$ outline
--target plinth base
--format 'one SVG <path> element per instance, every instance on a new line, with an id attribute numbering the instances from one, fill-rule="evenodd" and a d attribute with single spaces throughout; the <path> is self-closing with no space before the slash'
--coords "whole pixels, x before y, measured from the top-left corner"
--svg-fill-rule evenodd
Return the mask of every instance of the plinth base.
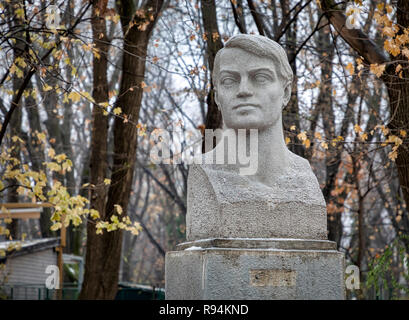
<path id="1" fill-rule="evenodd" d="M 303 299 L 345 299 L 344 276 L 344 255 L 336 250 L 336 244 L 330 241 L 322 240 L 280 239 L 238 239 L 209 239 L 183 243 L 178 246 L 179 251 L 167 252 L 165 266 L 166 290 L 166 299 L 173 300 L 188 300 L 235 299 L 239 300 Z"/>

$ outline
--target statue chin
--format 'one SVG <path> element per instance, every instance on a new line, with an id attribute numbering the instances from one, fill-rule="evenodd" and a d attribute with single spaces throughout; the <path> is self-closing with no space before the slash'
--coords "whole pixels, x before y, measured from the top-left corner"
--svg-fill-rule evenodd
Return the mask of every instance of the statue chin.
<path id="1" fill-rule="evenodd" d="M 248 117 L 241 119 L 229 119 L 225 121 L 224 122 L 224 128 L 227 129 L 227 128 L 232 129 L 260 129 L 260 130 L 275 126 L 281 118 L 282 117 L 278 116 L 270 121 L 266 121 L 265 119 L 256 119 L 253 117 Z"/>

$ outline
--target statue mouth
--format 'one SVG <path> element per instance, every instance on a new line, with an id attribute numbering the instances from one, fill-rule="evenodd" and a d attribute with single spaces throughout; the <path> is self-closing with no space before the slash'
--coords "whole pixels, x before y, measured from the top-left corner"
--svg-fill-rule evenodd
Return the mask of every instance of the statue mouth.
<path id="1" fill-rule="evenodd" d="M 245 103 L 241 103 L 243 104 L 239 104 L 233 107 L 233 110 L 238 109 L 247 109 L 251 110 L 249 109 L 259 108 L 259 106 L 255 104 Z"/>

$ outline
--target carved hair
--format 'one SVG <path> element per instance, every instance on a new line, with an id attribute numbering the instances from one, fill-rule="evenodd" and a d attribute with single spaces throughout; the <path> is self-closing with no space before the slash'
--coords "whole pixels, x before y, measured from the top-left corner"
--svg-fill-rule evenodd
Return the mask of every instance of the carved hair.
<path id="1" fill-rule="evenodd" d="M 283 88 L 286 89 L 287 87 L 292 85 L 293 77 L 293 73 L 288 61 L 287 54 L 280 44 L 264 36 L 258 35 L 239 34 L 232 37 L 226 42 L 224 48 L 217 52 L 214 62 L 213 79 L 213 85 L 217 87 L 218 76 L 220 68 L 220 56 L 222 51 L 226 48 L 238 48 L 260 57 L 272 59 L 276 68 L 278 76 L 284 83 Z"/>

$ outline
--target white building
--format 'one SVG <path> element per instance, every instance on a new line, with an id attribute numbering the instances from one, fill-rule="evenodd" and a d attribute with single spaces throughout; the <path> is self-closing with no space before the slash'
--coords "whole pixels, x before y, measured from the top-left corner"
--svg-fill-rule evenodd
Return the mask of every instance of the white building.
<path id="1" fill-rule="evenodd" d="M 7 250 L 12 246 L 16 245 L 17 241 L 6 241 L 0 242 L 0 253 L 3 249 L 6 255 L 0 255 L 0 268 L 2 263 L 4 267 L 0 269 L 0 298 L 19 300 L 25 299 L 38 300 L 50 299 L 54 298 L 55 292 L 46 288 L 46 279 L 51 275 L 45 271 L 49 265 L 57 266 L 57 251 L 54 249 L 60 245 L 60 238 L 47 238 L 43 239 L 37 239 L 21 242 L 21 247 L 19 249 Z"/>

